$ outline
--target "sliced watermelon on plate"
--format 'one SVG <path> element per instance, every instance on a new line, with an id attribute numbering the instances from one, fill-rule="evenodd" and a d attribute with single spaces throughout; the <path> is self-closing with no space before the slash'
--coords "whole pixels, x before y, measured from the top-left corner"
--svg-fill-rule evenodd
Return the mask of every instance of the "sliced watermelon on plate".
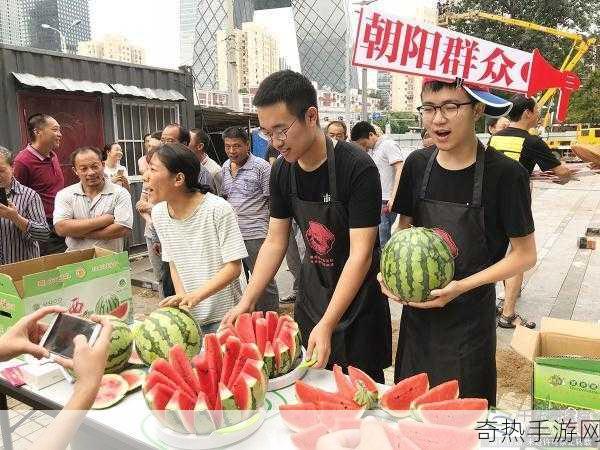
<path id="1" fill-rule="evenodd" d="M 464 428 L 472 428 L 476 426 L 478 422 L 484 420 L 488 412 L 488 403 L 487 399 L 475 398 L 466 398 L 464 399 L 456 399 L 422 404 L 418 406 L 418 412 L 420 417 L 424 423 L 453 426 Z"/>
<path id="2" fill-rule="evenodd" d="M 125 379 L 129 386 L 128 391 L 129 392 L 133 391 L 141 387 L 144 383 L 146 376 L 146 372 L 141 369 L 130 369 L 119 373 Z"/>
<path id="3" fill-rule="evenodd" d="M 326 426 L 320 423 L 318 423 L 302 431 L 296 433 L 291 436 L 291 440 L 298 450 L 314 450 L 318 440 L 324 435 L 328 434 L 328 430 Z"/>
<path id="4" fill-rule="evenodd" d="M 152 363 L 150 371 L 152 372 L 156 371 L 161 373 L 168 378 L 179 388 L 184 390 L 189 396 L 193 397 L 197 394 L 193 390 L 187 383 L 177 370 L 176 370 L 165 359 L 159 358 Z"/>
<path id="5" fill-rule="evenodd" d="M 442 450 L 453 449 L 470 450 L 479 448 L 479 436 L 477 431 L 454 427 L 439 425 L 433 425 L 410 421 L 400 421 L 397 426 L 401 434 L 415 444 L 419 449 L 436 450 Z"/>
<path id="6" fill-rule="evenodd" d="M 92 409 L 103 409 L 111 407 L 123 399 L 129 388 L 127 381 L 119 375 L 115 374 L 105 374 L 102 378 L 99 389 L 92 407 Z"/>
<path id="7" fill-rule="evenodd" d="M 148 407 L 161 423 L 165 424 L 164 412 L 168 403 L 176 391 L 176 390 L 169 386 L 158 383 L 154 385 L 151 389 L 144 394 L 144 398 Z"/>
<path id="8" fill-rule="evenodd" d="M 439 385 L 433 388 L 414 399 L 411 405 L 412 408 L 417 408 L 421 405 L 427 403 L 438 402 L 448 400 L 457 399 L 459 396 L 459 384 L 457 380 L 450 380 Z"/>
<path id="9" fill-rule="evenodd" d="M 169 361 L 171 365 L 182 377 L 187 384 L 193 391 L 195 393 L 191 396 L 195 398 L 200 390 L 200 384 L 196 374 L 193 370 L 189 359 L 181 345 L 175 344 L 169 351 Z"/>
<path id="10" fill-rule="evenodd" d="M 267 341 L 272 342 L 276 336 L 276 332 L 279 320 L 279 317 L 277 313 L 273 311 L 267 311 L 266 315 L 267 327 Z"/>
<path id="11" fill-rule="evenodd" d="M 296 404 L 288 404 L 280 405 L 279 408 L 281 419 L 285 425 L 293 431 L 298 432 L 309 428 L 319 423 L 319 419 L 316 410 L 316 405 L 312 403 L 300 403 Z"/>
<path id="12" fill-rule="evenodd" d="M 265 349 L 268 336 L 267 321 L 265 318 L 258 318 L 255 325 L 255 333 L 256 343 L 261 354 L 264 354 Z"/>
<path id="13" fill-rule="evenodd" d="M 240 339 L 235 336 L 230 336 L 225 343 L 225 347 L 223 359 L 222 370 L 220 378 L 220 382 L 227 385 L 235 366 L 241 347 L 242 343 Z"/>
<path id="14" fill-rule="evenodd" d="M 242 313 L 237 319 L 235 326 L 235 330 L 238 336 L 242 342 L 247 343 L 254 343 L 256 342 L 254 334 L 252 319 L 251 315 L 248 313 Z"/>
<path id="15" fill-rule="evenodd" d="M 395 385 L 385 392 L 380 401 L 380 407 L 395 417 L 406 417 L 410 412 L 412 402 L 417 398 L 424 394 L 429 389 L 429 381 L 426 373 L 421 373 L 405 379 Z"/>

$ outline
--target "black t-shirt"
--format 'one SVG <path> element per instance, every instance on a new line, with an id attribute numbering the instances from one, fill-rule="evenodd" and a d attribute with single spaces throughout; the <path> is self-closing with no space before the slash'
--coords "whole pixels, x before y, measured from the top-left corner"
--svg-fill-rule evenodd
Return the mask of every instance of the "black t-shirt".
<path id="1" fill-rule="evenodd" d="M 527 170 L 531 176 L 536 163 L 542 171 L 548 171 L 560 165 L 560 161 L 555 156 L 547 145 L 540 137 L 532 135 L 527 131 L 522 129 L 512 127 L 508 127 L 494 135 L 490 140 L 490 147 L 501 152 L 506 151 L 506 156 L 517 155 L 509 151 L 516 148 L 520 149 L 520 154 L 519 161 Z"/>
<path id="2" fill-rule="evenodd" d="M 368 154 L 353 144 L 346 142 L 338 141 L 334 149 L 335 154 L 336 178 L 338 200 L 342 202 L 348 210 L 349 228 L 361 228 L 379 226 L 381 210 L 381 188 L 378 170 L 374 163 Z M 270 183 L 270 213 L 272 217 L 282 219 L 292 217 L 290 172 L 291 164 L 280 157 L 275 163 L 271 172 Z M 328 161 L 326 161 L 314 171 L 306 172 L 298 165 L 296 174 L 298 197 L 306 201 L 323 202 L 327 195 L 331 195 L 329 187 Z"/>
<path id="3" fill-rule="evenodd" d="M 535 230 L 531 209 L 531 199 L 528 174 L 520 164 L 498 152 L 487 150 L 485 154 L 482 201 L 484 209 L 485 233 L 488 246 L 490 250 L 493 263 L 497 262 L 503 258 L 506 252 L 509 238 L 527 236 Z M 441 167 L 436 161 L 433 165 L 425 198 L 441 201 L 466 204 L 472 202 L 475 164 L 461 170 L 448 170 Z M 409 155 L 404 164 L 393 208 L 395 212 L 409 217 L 413 217 L 426 166 L 435 147 L 415 151 Z"/>

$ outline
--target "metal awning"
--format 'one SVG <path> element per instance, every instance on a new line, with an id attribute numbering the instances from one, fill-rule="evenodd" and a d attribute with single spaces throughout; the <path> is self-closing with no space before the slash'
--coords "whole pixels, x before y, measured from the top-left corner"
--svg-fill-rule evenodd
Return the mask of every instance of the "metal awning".
<path id="1" fill-rule="evenodd" d="M 140 88 L 136 86 L 117 84 L 111 84 L 111 86 L 119 95 L 127 95 L 151 99 L 176 101 L 183 100 L 187 100 L 186 97 L 179 92 L 175 90 L 154 89 L 148 88 Z"/>
<path id="2" fill-rule="evenodd" d="M 11 72 L 19 82 L 27 86 L 42 87 L 49 90 L 60 90 L 73 92 L 76 91 L 81 91 L 91 93 L 98 92 L 106 94 L 114 94 L 113 89 L 106 83 L 87 81 L 73 80 L 69 79 L 43 76 L 39 76 L 27 73 L 19 73 Z"/>

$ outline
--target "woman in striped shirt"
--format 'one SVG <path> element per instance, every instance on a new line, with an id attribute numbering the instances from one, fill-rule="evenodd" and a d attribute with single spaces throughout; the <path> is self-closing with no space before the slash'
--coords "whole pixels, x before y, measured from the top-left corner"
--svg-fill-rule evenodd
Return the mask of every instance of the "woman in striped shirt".
<path id="1" fill-rule="evenodd" d="M 49 237 L 49 230 L 40 196 L 33 190 L 21 184 L 14 178 L 12 165 L 13 161 L 12 153 L 4 147 L 0 147 L 0 190 L 4 191 L 7 201 L 7 205 L 0 203 L 0 265 L 9 264 L 41 256 L 38 242 L 46 242 Z"/>

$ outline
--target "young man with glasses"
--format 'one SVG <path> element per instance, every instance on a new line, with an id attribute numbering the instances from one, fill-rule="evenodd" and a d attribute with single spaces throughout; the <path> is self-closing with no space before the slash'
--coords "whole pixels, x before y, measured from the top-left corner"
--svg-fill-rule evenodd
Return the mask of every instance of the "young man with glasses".
<path id="1" fill-rule="evenodd" d="M 388 300 L 382 295 L 376 277 L 379 265 L 379 245 L 377 241 L 377 231 L 380 218 L 381 188 L 377 168 L 369 156 L 354 145 L 341 141 L 333 142 L 320 127 L 315 88 L 307 78 L 295 72 L 286 70 L 272 74 L 261 83 L 254 99 L 262 131 L 273 147 L 282 155 L 273 166 L 270 180 L 271 208 L 268 234 L 258 256 L 252 278 L 238 305 L 224 319 L 225 324 L 232 324 L 239 314 L 253 310 L 258 299 L 277 271 L 286 253 L 292 218 L 298 224 L 306 245 L 306 254 L 302 263 L 299 291 L 294 310 L 295 319 L 299 324 L 308 358 L 318 357 L 317 367 L 331 367 L 335 362 L 345 367 L 351 364 L 370 374 L 376 381 L 384 382 L 383 369 L 391 364 L 391 324 Z"/>
<path id="2" fill-rule="evenodd" d="M 451 379 L 459 379 L 461 396 L 486 398 L 491 406 L 496 404 L 496 324 L 494 283 L 526 271 L 536 263 L 536 252 L 528 174 L 519 163 L 484 147 L 475 135 L 475 123 L 484 115 L 496 117 L 506 114 L 511 108 L 511 103 L 482 90 L 459 83 L 447 83 L 425 78 L 421 95 L 422 105 L 419 109 L 424 125 L 433 140 L 434 146 L 412 152 L 405 162 L 393 209 L 400 215 L 400 229 L 416 226 L 443 229 L 451 235 L 458 248 L 458 255 L 455 260 L 455 280 L 442 289 L 431 291 L 431 300 L 421 303 L 407 303 L 391 294 L 382 283 L 383 291 L 390 297 L 404 304 L 400 326 L 395 368 L 395 381 L 427 371 L 432 386 Z M 506 254 L 509 240 L 513 250 Z"/>

